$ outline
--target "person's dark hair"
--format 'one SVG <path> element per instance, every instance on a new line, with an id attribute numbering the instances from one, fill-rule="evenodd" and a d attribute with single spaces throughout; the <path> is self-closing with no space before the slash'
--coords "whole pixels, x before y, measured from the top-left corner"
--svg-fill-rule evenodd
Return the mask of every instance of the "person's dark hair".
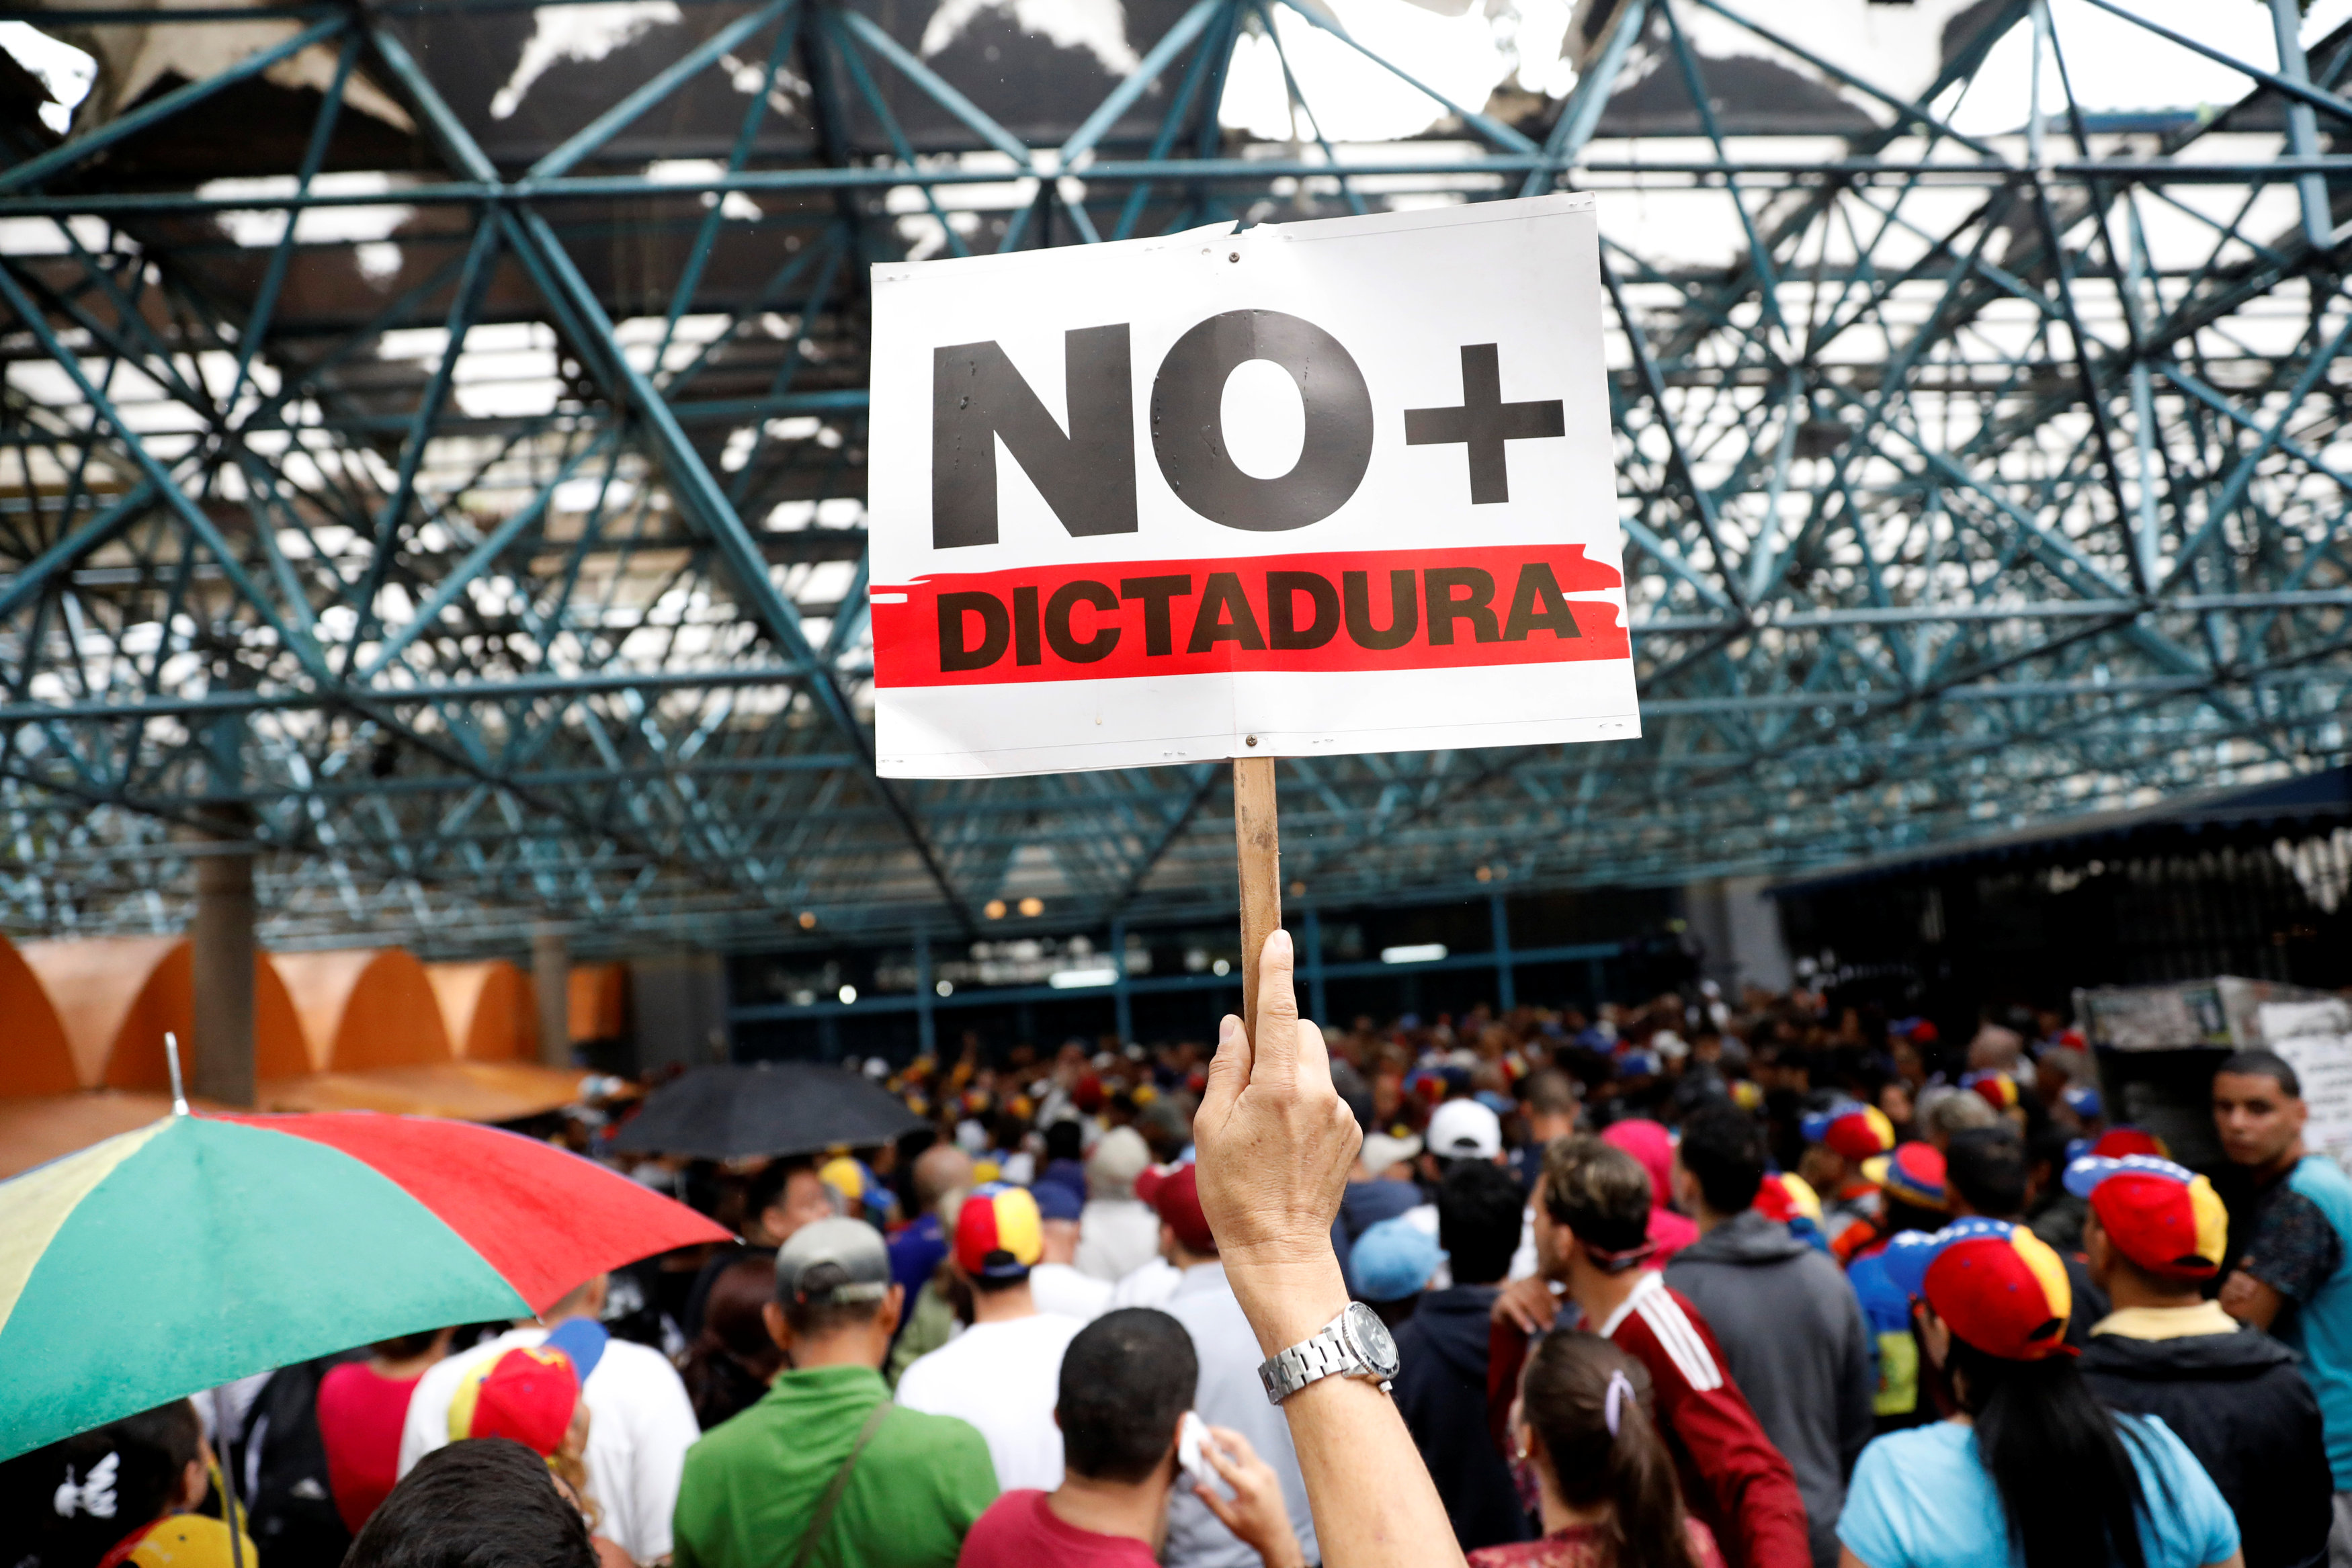
<path id="1" fill-rule="evenodd" d="M 429 1453 L 398 1483 L 356 1536 L 341 1568 L 597 1568 L 598 1560 L 583 1516 L 558 1490 L 546 1461 L 522 1444 L 502 1437 L 457 1441 Z"/>
<path id="2" fill-rule="evenodd" d="M 188 1465 L 201 1455 L 201 1427 L 194 1406 L 185 1399 L 116 1420 L 0 1463 L 0 1519 L 25 1536 L 33 1562 L 68 1565 L 95 1564 L 131 1531 L 162 1517 L 177 1496 Z"/>
<path id="3" fill-rule="evenodd" d="M 1048 1161 L 1080 1160 L 1083 1153 L 1083 1134 L 1081 1124 L 1076 1120 L 1064 1119 L 1052 1124 L 1044 1130 L 1045 1156 Z"/>
<path id="4" fill-rule="evenodd" d="M 737 1260 L 716 1276 L 705 1296 L 703 1329 L 689 1347 L 681 1374 L 700 1427 L 707 1430 L 759 1401 L 783 1358 L 767 1330 L 762 1310 L 773 1294 L 775 1277 L 772 1262 L 755 1256 Z"/>
<path id="5" fill-rule="evenodd" d="M 1652 1380 L 1643 1364 L 1597 1334 L 1571 1332 L 1547 1334 L 1528 1361 L 1522 1385 L 1524 1416 L 1540 1438 L 1552 1479 L 1564 1502 L 1580 1510 L 1609 1502 L 1615 1515 L 1608 1526 L 1612 1562 L 1654 1568 L 1696 1568 L 1672 1458 L 1656 1426 Z M 1616 1432 L 1609 1425 L 1609 1390 L 1614 1375 L 1622 1375 L 1633 1396 L 1620 1394 Z"/>
<path id="6" fill-rule="evenodd" d="M 1545 1149 L 1542 1189 L 1547 1213 L 1594 1252 L 1632 1255 L 1645 1247 L 1652 1203 L 1652 1185 L 1646 1171 L 1633 1156 L 1593 1135 L 1577 1134 L 1556 1140 Z"/>
<path id="7" fill-rule="evenodd" d="M 881 1299 L 839 1302 L 829 1300 L 830 1291 L 852 1281 L 848 1271 L 835 1262 L 819 1262 L 803 1270 L 799 1278 L 799 1290 L 807 1299 L 787 1299 L 777 1293 L 775 1298 L 795 1339 L 823 1338 L 844 1330 L 873 1322 L 882 1308 Z M 772 1291 L 775 1289 L 772 1272 Z"/>
<path id="8" fill-rule="evenodd" d="M 1507 1276 L 1522 1231 L 1525 1202 L 1521 1184 L 1512 1173 L 1489 1162 L 1458 1164 L 1444 1176 L 1436 1196 L 1440 1246 L 1448 1255 L 1453 1281 L 1457 1284 L 1482 1285 L 1498 1282 Z"/>
<path id="9" fill-rule="evenodd" d="M 1028 1119 L 1018 1113 L 1008 1108 L 999 1112 L 992 1120 L 992 1137 L 995 1147 L 1009 1153 L 1020 1147 L 1029 1130 Z"/>
<path id="10" fill-rule="evenodd" d="M 371 1354 L 387 1361 L 404 1361 L 422 1354 L 432 1347 L 441 1330 L 434 1329 L 408 1334 L 396 1336 L 374 1343 L 370 1348 Z"/>
<path id="11" fill-rule="evenodd" d="M 1727 1101 L 1703 1104 L 1684 1120 L 1677 1152 L 1681 1162 L 1697 1182 L 1708 1209 L 1727 1217 L 1738 1214 L 1752 1207 L 1765 1174 L 1768 1153 L 1764 1129 L 1753 1116 Z"/>
<path id="12" fill-rule="evenodd" d="M 1178 1420 L 1192 1403 L 1199 1375 L 1197 1356 L 1190 1333 L 1170 1314 L 1154 1309 L 1134 1308 L 1113 1311 L 1092 1322 L 1069 1342 L 1060 1366 L 1056 1413 L 1067 1469 L 1088 1479 L 1130 1484 L 1144 1481 L 1165 1458 L 1175 1441 Z"/>
<path id="13" fill-rule="evenodd" d="M 804 1158 L 774 1159 L 751 1177 L 747 1188 L 745 1212 L 747 1218 L 755 1218 L 783 1202 L 792 1176 L 804 1172 L 814 1175 L 816 1169 L 812 1162 Z"/>
<path id="14" fill-rule="evenodd" d="M 1947 1178 L 1952 1189 L 1979 1216 L 2012 1221 L 2024 1211 L 2029 1173 L 2024 1140 L 2012 1126 L 1972 1128 L 1953 1134 L 1947 1153 Z"/>
<path id="15" fill-rule="evenodd" d="M 1954 1336 L 1944 1375 L 1958 1404 L 1972 1416 L 1978 1452 L 2000 1497 L 2011 1541 L 2022 1551 L 2024 1568 L 2074 1568 L 2085 1563 L 2118 1563 L 2123 1568 L 2147 1568 L 2137 1521 L 2147 1505 L 2130 1447 L 2143 1441 L 2137 1430 L 2095 1400 L 2072 1356 L 2054 1355 L 2033 1361 L 2008 1360 L 1983 1352 Z"/>
<path id="16" fill-rule="evenodd" d="M 2232 1052 L 2215 1071 L 2215 1075 L 2226 1074 L 2270 1077 L 2276 1082 L 2284 1094 L 2292 1098 L 2301 1098 L 2300 1081 L 2295 1070 L 2280 1054 L 2265 1050 L 2251 1049 Z"/>

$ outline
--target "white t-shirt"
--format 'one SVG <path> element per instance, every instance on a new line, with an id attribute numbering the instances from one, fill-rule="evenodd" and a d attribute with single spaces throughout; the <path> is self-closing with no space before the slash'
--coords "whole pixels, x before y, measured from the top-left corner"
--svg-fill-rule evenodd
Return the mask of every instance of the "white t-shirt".
<path id="1" fill-rule="evenodd" d="M 589 1495 L 603 1511 L 598 1531 L 640 1563 L 652 1562 L 672 1552 L 672 1521 L 686 1450 L 701 1434 L 679 1375 L 657 1351 L 617 1338 L 608 1343 L 583 1390 L 592 1420 L 584 1460 Z M 409 1402 L 397 1466 L 404 1477 L 428 1453 L 448 1443 L 448 1410 L 458 1385 L 468 1370 L 519 1346 L 537 1346 L 549 1331 L 535 1325 L 513 1330 L 484 1345 L 436 1364 L 423 1375 Z"/>
<path id="2" fill-rule="evenodd" d="M 1111 1308 L 1115 1285 L 1086 1275 L 1071 1265 L 1047 1262 L 1033 1266 L 1029 1278 L 1034 1300 L 1038 1311 L 1073 1318 L 1083 1323 L 1091 1321 Z"/>
<path id="3" fill-rule="evenodd" d="M 1064 1479 L 1063 1437 L 1055 1419 L 1060 1364 L 1068 1343 L 1085 1325 L 1076 1318 L 1041 1312 L 1032 1316 L 971 1326 L 947 1344 L 919 1358 L 902 1375 L 896 1391 L 897 1403 L 911 1410 L 961 1417 L 978 1429 L 987 1443 L 1002 1492 L 1032 1488 L 1051 1492 Z"/>
<path id="4" fill-rule="evenodd" d="M 1160 1222 L 1156 1211 L 1141 1201 L 1131 1197 L 1123 1199 L 1094 1198 L 1083 1205 L 1076 1267 L 1099 1280 L 1117 1281 L 1159 1255 Z"/>
<path id="5" fill-rule="evenodd" d="M 1136 1307 L 1164 1308 L 1174 1294 L 1183 1273 L 1161 1257 L 1154 1257 L 1119 1280 L 1114 1287 L 1109 1310 Z"/>

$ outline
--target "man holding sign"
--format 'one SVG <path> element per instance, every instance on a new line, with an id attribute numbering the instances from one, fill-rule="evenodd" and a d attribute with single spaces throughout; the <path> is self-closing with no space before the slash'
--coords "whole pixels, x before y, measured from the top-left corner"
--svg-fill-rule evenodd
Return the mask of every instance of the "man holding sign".
<path id="1" fill-rule="evenodd" d="M 875 269 L 869 513 L 877 768 L 885 777 L 964 778 L 1234 759 L 1244 959 L 1242 1015 L 1227 1019 L 1195 1129 L 1202 1206 L 1264 1360 L 1259 1379 L 1289 1420 L 1327 1558 L 1365 1563 L 1460 1562 L 1438 1500 L 1384 1391 L 1398 1366 L 1379 1317 L 1348 1299 L 1326 1235 L 1360 1135 L 1331 1088 L 1320 1035 L 1297 1019 L 1279 915 L 1273 758 L 1625 738 L 1639 735 L 1612 466 L 1593 198 L 1560 195 Z M 1261 955 L 1270 968 L 1265 1039 L 1254 1043 Z"/>

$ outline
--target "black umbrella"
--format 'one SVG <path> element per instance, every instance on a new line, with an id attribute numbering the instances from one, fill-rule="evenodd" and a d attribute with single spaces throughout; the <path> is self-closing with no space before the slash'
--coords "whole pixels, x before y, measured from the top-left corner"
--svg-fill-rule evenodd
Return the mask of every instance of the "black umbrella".
<path id="1" fill-rule="evenodd" d="M 650 1094 L 639 1113 L 622 1127 L 612 1143 L 616 1151 L 719 1159 L 758 1155 L 782 1156 L 817 1153 L 836 1145 L 858 1147 L 882 1145 L 927 1124 L 884 1090 L 848 1070 L 803 1063 L 696 1068 Z"/>

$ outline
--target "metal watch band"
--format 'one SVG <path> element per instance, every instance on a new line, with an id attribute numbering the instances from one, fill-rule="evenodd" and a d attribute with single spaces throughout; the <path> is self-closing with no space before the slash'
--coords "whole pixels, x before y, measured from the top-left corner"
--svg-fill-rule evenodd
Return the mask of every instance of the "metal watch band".
<path id="1" fill-rule="evenodd" d="M 1342 1316 L 1307 1339 L 1282 1351 L 1261 1364 L 1259 1375 L 1270 1403 L 1279 1405 L 1291 1395 L 1324 1377 L 1346 1374 L 1369 1374 L 1372 1369 L 1349 1354 L 1341 1335 Z"/>

